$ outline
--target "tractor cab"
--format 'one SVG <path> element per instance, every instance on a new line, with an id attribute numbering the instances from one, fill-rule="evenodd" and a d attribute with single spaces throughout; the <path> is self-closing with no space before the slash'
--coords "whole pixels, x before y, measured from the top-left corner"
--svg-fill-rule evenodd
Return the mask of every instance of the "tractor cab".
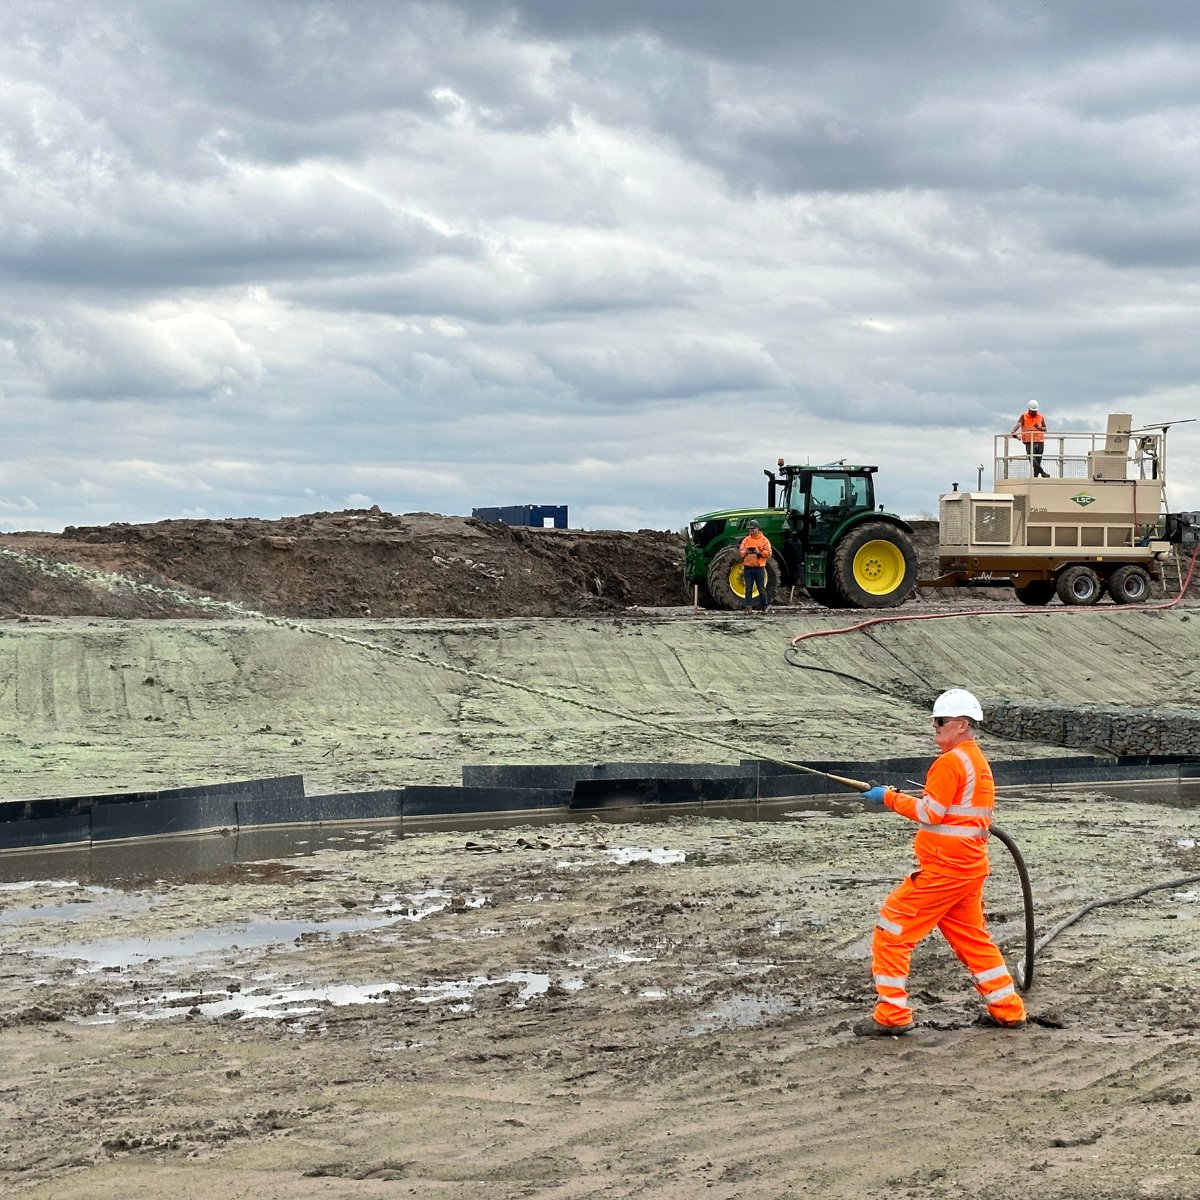
<path id="1" fill-rule="evenodd" d="M 831 545 L 847 519 L 859 514 L 873 512 L 875 508 L 872 474 L 877 470 L 872 466 L 846 466 L 844 461 L 818 466 L 788 466 L 780 459 L 776 471 L 764 471 L 768 478 L 768 506 L 786 509 L 792 534 L 807 550 Z"/>

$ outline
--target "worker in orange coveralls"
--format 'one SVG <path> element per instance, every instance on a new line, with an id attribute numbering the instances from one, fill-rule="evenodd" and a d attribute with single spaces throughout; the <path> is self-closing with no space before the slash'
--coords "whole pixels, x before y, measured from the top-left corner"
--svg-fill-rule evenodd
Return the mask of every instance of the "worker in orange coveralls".
<path id="1" fill-rule="evenodd" d="M 1027 453 L 1031 460 L 1034 477 L 1049 478 L 1049 474 L 1042 468 L 1042 461 L 1047 427 L 1045 419 L 1039 410 L 1039 403 L 1031 399 L 1025 412 L 1021 413 L 1009 434 L 1023 442 Z"/>
<path id="2" fill-rule="evenodd" d="M 762 532 L 758 520 L 749 520 L 748 533 L 740 542 L 738 552 L 743 564 L 744 598 L 742 607 L 747 610 L 751 609 L 755 590 L 758 594 L 758 611 L 765 612 L 768 606 L 767 585 L 767 564 L 773 552 L 770 542 Z"/>
<path id="3" fill-rule="evenodd" d="M 920 825 L 913 845 L 919 865 L 884 901 L 875 927 L 872 948 L 872 967 L 878 1000 L 872 1017 L 853 1026 L 859 1036 L 899 1036 L 915 1026 L 908 991 L 909 964 L 915 946 L 936 927 L 968 970 L 988 1012 L 985 1024 L 1018 1029 L 1026 1024 L 1025 1007 L 1002 956 L 986 928 L 982 893 L 989 870 L 988 835 L 994 809 L 995 787 L 991 767 L 974 738 L 983 714 L 977 697 L 957 687 L 938 695 L 933 707 L 934 740 L 940 753 L 928 772 L 920 799 L 887 787 L 874 786 L 861 795 L 866 802 L 885 806 Z"/>

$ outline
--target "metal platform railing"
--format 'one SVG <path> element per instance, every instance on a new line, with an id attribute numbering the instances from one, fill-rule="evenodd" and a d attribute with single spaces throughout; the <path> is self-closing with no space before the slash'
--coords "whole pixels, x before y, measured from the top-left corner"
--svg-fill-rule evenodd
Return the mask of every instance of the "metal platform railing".
<path id="1" fill-rule="evenodd" d="M 1141 480 L 1160 479 L 1165 468 L 1163 433 L 1136 433 L 1121 440 L 1127 444 L 1124 450 L 1113 448 L 1111 436 L 1104 433 L 1047 433 L 1043 442 L 1039 465 L 1050 478 L 1086 481 L 1095 478 Z M 994 478 L 997 488 L 1006 480 L 1030 479 L 1034 474 L 1034 456 L 1026 444 L 1006 433 L 994 436 Z"/>

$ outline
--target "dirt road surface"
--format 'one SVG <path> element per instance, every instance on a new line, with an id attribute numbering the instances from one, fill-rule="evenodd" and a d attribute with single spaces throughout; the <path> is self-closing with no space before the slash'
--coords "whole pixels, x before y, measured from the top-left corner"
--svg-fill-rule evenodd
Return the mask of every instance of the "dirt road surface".
<path id="1" fill-rule="evenodd" d="M 870 1010 L 869 934 L 879 902 L 912 863 L 910 824 L 837 796 L 815 805 L 781 805 L 753 820 L 676 813 L 656 822 L 596 819 L 471 829 L 298 829 L 287 847 L 267 835 L 0 857 L 0 1191 L 29 1198 L 336 1197 L 773 1199 L 784 1196 L 1193 1200 L 1200 1192 L 1200 882 L 1168 887 L 1089 912 L 1041 951 L 1028 1003 L 1036 1021 L 1023 1032 L 986 1029 L 964 970 L 935 936 L 916 951 L 912 984 L 920 1026 L 904 1040 L 857 1040 L 849 1024 Z M 929 751 L 927 700 L 940 687 L 965 682 L 986 698 L 1195 709 L 1200 618 L 1195 609 L 902 623 L 804 644 L 818 672 L 788 667 L 782 649 L 796 632 L 850 623 L 845 615 L 796 609 L 758 618 L 648 608 L 554 618 L 379 617 L 318 621 L 319 632 L 238 620 L 122 620 L 30 610 L 0 629 L 0 795 L 80 795 L 299 771 L 313 792 L 456 779 L 463 762 L 726 761 L 761 753 L 802 759 Z M 1024 849 L 1042 934 L 1089 902 L 1200 874 L 1195 795 L 1027 790 L 1004 794 L 997 819 Z M 1011 966 L 1021 954 L 1020 890 L 1006 853 L 994 845 L 988 911 Z M 983 736 L 992 755 L 1059 753 L 1046 743 L 1018 747 Z"/>

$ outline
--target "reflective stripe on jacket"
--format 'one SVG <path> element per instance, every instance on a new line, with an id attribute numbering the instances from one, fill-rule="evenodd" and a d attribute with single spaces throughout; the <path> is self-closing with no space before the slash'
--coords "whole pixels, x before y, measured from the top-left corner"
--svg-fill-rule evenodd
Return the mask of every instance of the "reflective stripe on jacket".
<path id="1" fill-rule="evenodd" d="M 768 539 L 760 532 L 748 534 L 739 544 L 739 552 L 742 557 L 744 566 L 753 568 L 765 566 L 772 553 L 772 548 Z"/>
<path id="2" fill-rule="evenodd" d="M 1034 441 L 1044 441 L 1046 430 L 1045 418 L 1039 413 L 1031 413 L 1027 411 L 1021 414 L 1013 431 L 1017 434 L 1022 442 L 1027 443 Z"/>
<path id="3" fill-rule="evenodd" d="M 976 741 L 968 740 L 937 758 L 929 769 L 921 798 L 915 798 L 889 788 L 884 803 L 898 813 L 918 823 L 920 827 L 914 841 L 916 857 L 923 867 L 949 868 L 962 875 L 986 875 L 988 871 L 988 833 L 994 811 L 995 785 L 990 765 Z"/>

